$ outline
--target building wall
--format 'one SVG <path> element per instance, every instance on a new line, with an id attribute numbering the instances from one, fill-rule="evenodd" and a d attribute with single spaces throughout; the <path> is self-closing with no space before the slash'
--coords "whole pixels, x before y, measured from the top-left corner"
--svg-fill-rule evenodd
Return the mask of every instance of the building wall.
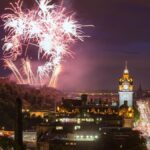
<path id="1" fill-rule="evenodd" d="M 134 122 L 133 118 L 124 118 L 124 120 L 123 127 L 128 128 L 133 128 L 133 122 Z"/>
<path id="2" fill-rule="evenodd" d="M 38 146 L 37 149 L 40 150 L 50 150 L 50 146 L 49 142 L 41 142 L 37 144 L 39 145 Z"/>
<path id="3" fill-rule="evenodd" d="M 123 105 L 125 100 L 126 101 L 128 102 L 128 106 L 132 107 L 133 105 L 133 92 L 119 92 L 119 106 Z"/>

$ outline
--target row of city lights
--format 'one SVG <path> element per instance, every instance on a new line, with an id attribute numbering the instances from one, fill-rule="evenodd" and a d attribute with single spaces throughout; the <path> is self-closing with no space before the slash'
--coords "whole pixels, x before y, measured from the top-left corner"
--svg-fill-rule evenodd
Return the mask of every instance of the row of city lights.
<path id="1" fill-rule="evenodd" d="M 90 139 L 88 138 L 94 139 L 98 139 L 99 138 L 98 135 L 92 136 L 94 135 L 85 135 L 87 136 L 81 135 L 76 135 L 75 138 L 77 138 L 78 140 L 78 138 L 82 139 L 85 138 Z"/>

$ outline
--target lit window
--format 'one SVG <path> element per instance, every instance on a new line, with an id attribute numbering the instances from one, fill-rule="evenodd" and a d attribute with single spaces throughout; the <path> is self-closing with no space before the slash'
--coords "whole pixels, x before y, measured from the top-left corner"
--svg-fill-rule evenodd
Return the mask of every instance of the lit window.
<path id="1" fill-rule="evenodd" d="M 63 126 L 56 126 L 56 130 L 63 130 Z"/>
<path id="2" fill-rule="evenodd" d="M 81 128 L 80 126 L 76 126 L 75 125 L 74 130 L 77 130 Z"/>
<path id="3" fill-rule="evenodd" d="M 98 139 L 98 136 L 96 134 L 95 139 Z"/>

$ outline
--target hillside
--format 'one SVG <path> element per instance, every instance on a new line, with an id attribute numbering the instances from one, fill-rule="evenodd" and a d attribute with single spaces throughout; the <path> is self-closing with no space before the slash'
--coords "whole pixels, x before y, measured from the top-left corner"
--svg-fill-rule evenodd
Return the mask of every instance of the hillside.
<path id="1" fill-rule="evenodd" d="M 15 102 L 16 98 L 20 97 L 23 101 L 23 107 L 26 107 L 32 110 L 39 109 L 50 109 L 50 107 L 54 105 L 54 103 L 60 100 L 63 95 L 63 93 L 58 90 L 52 88 L 42 87 L 34 87 L 27 85 L 18 85 L 14 82 L 11 82 L 7 80 L 0 80 L 0 112 L 1 116 L 0 123 L 0 128 L 4 127 L 3 126 L 10 129 L 11 128 L 13 128 L 13 124 L 12 126 L 15 116 Z"/>

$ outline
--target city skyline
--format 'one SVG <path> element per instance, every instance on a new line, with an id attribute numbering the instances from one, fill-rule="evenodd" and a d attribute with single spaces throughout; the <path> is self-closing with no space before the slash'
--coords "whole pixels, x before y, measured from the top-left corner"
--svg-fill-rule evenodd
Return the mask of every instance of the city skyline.
<path id="1" fill-rule="evenodd" d="M 0 2 L 0 98 L 0 110 L 1 114 L 0 125 L 0 149 L 7 149 L 28 150 L 26 149 L 39 150 L 100 150 L 150 150 L 150 86 L 149 82 L 150 70 L 150 35 L 150 1 L 146 0 L 92 0 L 4 0 Z"/>
<path id="2" fill-rule="evenodd" d="M 71 10 L 76 11 L 76 17 L 80 20 L 82 24 L 92 24 L 96 26 L 92 29 L 88 29 L 84 32 L 91 36 L 90 38 L 86 39 L 84 43 L 77 41 L 76 45 L 72 49 L 75 51 L 74 58 L 70 58 L 64 63 L 63 67 L 64 69 L 59 78 L 59 88 L 67 90 L 69 89 L 74 90 L 78 89 L 83 90 L 113 89 L 116 90 L 118 89 L 118 80 L 122 75 L 125 61 L 127 60 L 130 73 L 134 78 L 136 89 L 141 82 L 143 88 L 146 89 L 150 88 L 149 84 L 150 66 L 149 53 L 150 43 L 149 45 L 150 37 L 149 19 L 150 9 L 150 2 L 146 1 L 145 2 L 135 1 L 134 0 L 130 1 L 122 1 L 116 0 L 112 2 L 111 0 L 103 1 L 95 0 L 94 2 L 90 2 L 85 0 L 74 0 L 70 1 L 65 1 L 65 5 Z M 1 15 L 4 11 L 4 7 L 7 7 L 9 0 L 4 2 L 0 2 L 1 6 Z M 9 74 L 8 72 L 1 67 L 1 76 Z M 33 1 L 27 1 L 25 5 L 32 7 Z M 1 32 L 0 37 L 1 39 L 5 36 L 1 26 Z M 2 43 L 1 41 L 0 46 L 2 48 Z"/>

